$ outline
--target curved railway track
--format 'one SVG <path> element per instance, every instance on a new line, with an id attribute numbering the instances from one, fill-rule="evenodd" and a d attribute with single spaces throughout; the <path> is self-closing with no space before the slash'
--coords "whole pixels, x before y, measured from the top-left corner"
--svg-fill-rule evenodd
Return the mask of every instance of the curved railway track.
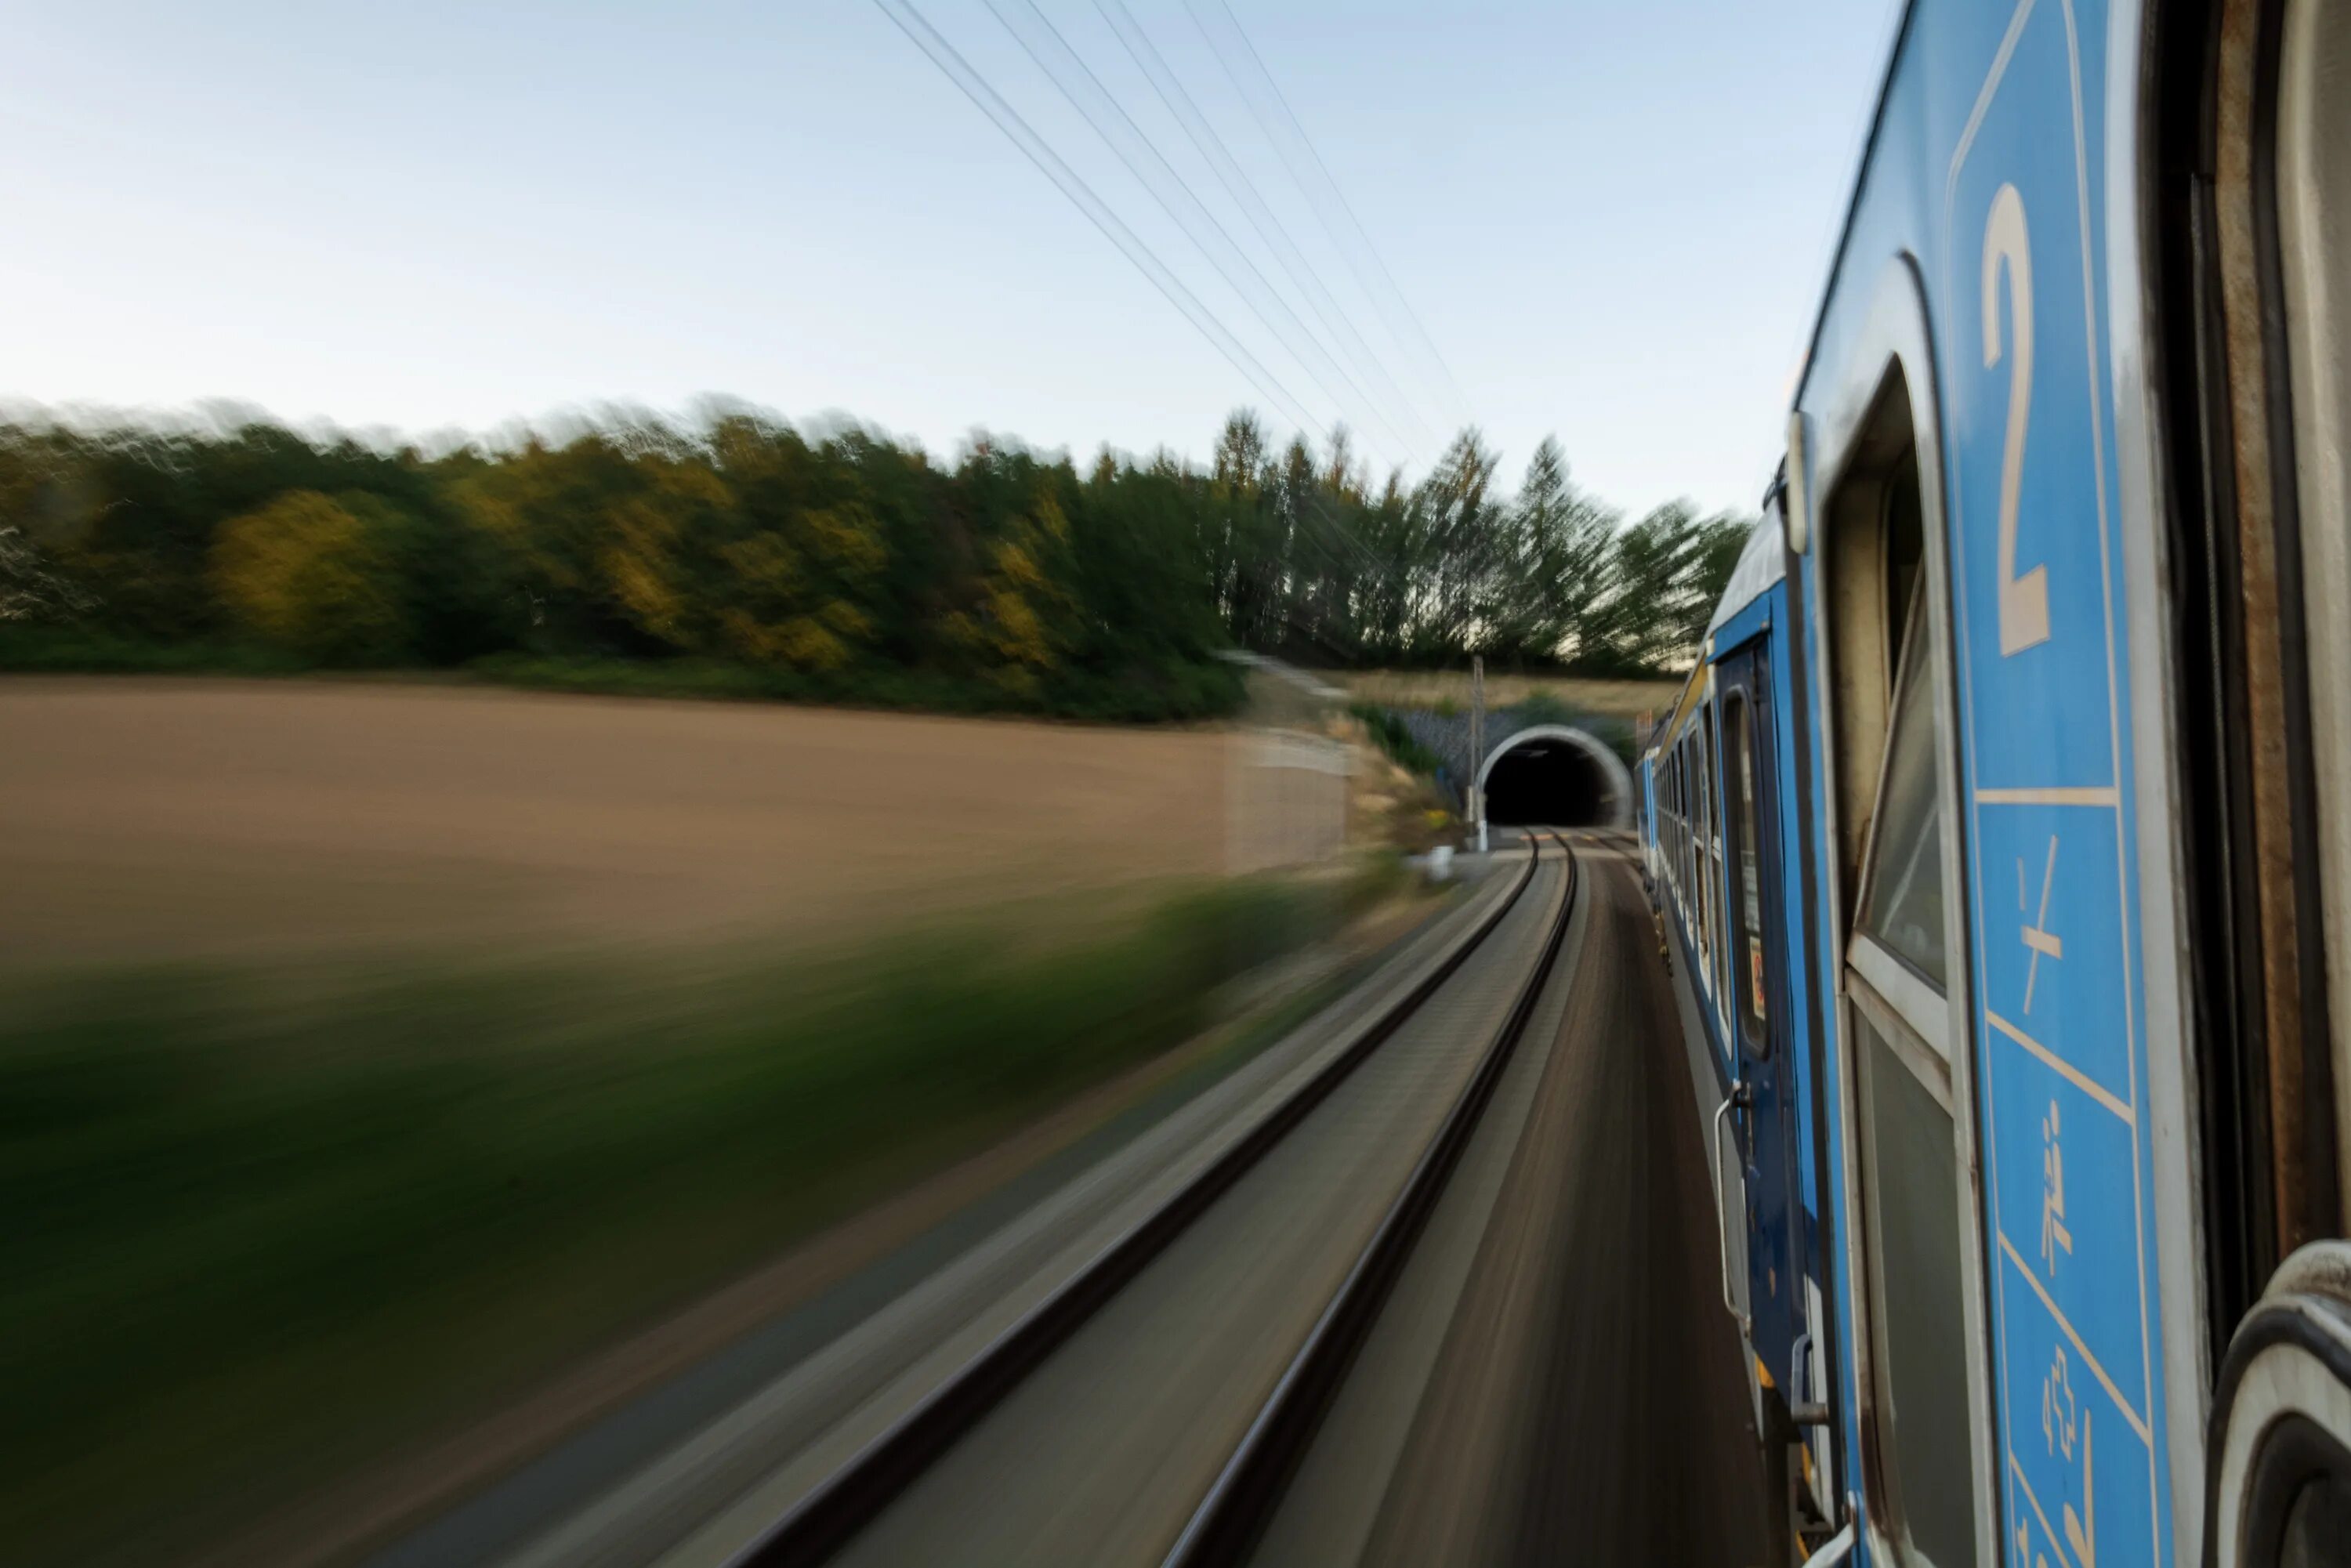
<path id="1" fill-rule="evenodd" d="M 1395 1196 L 1165 1554 L 1165 1563 L 1190 1565 L 1239 1561 L 1261 1531 L 1354 1358 L 1527 1027 L 1568 929 L 1579 883 L 1574 853 L 1563 835 L 1529 835 L 1530 853 L 1513 885 L 1459 945 L 1285 1100 L 1161 1205 L 1136 1221 L 727 1560 L 736 1568 L 775 1568 L 826 1562 L 866 1531 L 1097 1317 L 1279 1146 L 1492 942 L 1536 883 L 1547 837 L 1564 872 L 1555 904 L 1533 933 L 1531 961 L 1518 968 L 1510 1009 Z"/>

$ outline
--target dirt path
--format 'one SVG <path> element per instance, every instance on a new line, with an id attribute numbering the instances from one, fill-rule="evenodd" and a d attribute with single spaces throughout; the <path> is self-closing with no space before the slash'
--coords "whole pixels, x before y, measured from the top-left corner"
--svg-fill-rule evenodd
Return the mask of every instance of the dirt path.
<path id="1" fill-rule="evenodd" d="M 0 688 L 0 960 L 13 964 L 475 943 L 697 937 L 732 929 L 834 934 L 885 912 L 963 908 L 1010 897 L 1217 869 L 1223 848 L 1225 736 L 1210 731 L 1141 731 L 827 710 L 351 683 L 18 677 Z"/>

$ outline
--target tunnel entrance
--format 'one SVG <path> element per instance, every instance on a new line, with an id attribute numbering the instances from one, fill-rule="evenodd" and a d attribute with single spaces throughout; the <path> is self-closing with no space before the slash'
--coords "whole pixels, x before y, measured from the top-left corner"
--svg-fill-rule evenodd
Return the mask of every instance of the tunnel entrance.
<path id="1" fill-rule="evenodd" d="M 1488 778 L 1486 800 L 1488 820 L 1495 825 L 1600 825 L 1606 782 L 1597 767 L 1576 747 L 1562 741 L 1537 741 L 1520 746 L 1499 757 Z"/>
<path id="2" fill-rule="evenodd" d="M 1487 820 L 1491 825 L 1624 826 L 1629 806 L 1629 784 L 1620 761 L 1595 737 L 1562 727 L 1546 727 L 1509 737 L 1489 759 L 1483 773 Z"/>

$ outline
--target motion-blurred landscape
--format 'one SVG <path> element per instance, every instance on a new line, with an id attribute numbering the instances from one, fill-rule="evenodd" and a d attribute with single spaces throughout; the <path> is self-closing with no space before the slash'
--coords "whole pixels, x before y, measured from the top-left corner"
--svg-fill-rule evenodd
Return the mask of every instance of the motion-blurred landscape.
<path id="1" fill-rule="evenodd" d="M 1376 860 L 1314 876 L 1223 881 L 1226 735 L 370 685 L 37 677 L 0 684 L 0 720 L 14 743 L 0 773 L 0 1100 L 17 1285 L 0 1299 L 7 1534 L 41 1560 L 183 1551 L 382 1452 L 489 1412 L 594 1346 L 1099 1083 L 1249 1011 L 1229 983 L 1400 895 Z M 1099 1104 L 1107 1116 L 1156 1075 Z"/>
<path id="2" fill-rule="evenodd" d="M 129 10 L 26 16 L 9 62 L 15 325 L 0 404 L 0 1176 L 10 1266 L 0 1296 L 0 1563 L 355 1563 L 399 1543 L 629 1405 L 954 1221 L 1226 1084 L 1469 905 L 1449 857 L 1477 842 L 1463 715 L 1565 727 L 1629 760 L 1640 716 L 1669 702 L 1750 530 L 1748 456 L 1647 440 L 1598 400 L 1561 401 L 1564 336 L 1464 325 L 1458 312 L 1526 290 L 1499 275 L 1404 293 L 1309 142 L 1232 17 L 1066 14 L 1127 49 L 1235 209 L 1165 229 L 1123 184 L 1134 142 L 1078 151 L 1081 100 L 1012 94 L 1151 253 L 1218 223 L 1274 248 L 1134 275 L 945 78 L 914 10 L 277 15 Z M 1438 158 L 1438 190 L 1360 200 L 1382 234 L 1435 235 L 1416 215 L 1534 143 L 1524 131 Z M 1426 102 L 1391 72 L 1420 51 L 1348 27 L 1400 147 L 1478 119 Z M 1041 11 L 947 18 L 982 76 L 1054 30 Z M 1569 232 L 1529 205 L 1545 246 L 1483 244 L 1459 214 L 1446 256 L 1529 258 Z M 1657 383 L 1720 370 L 1713 350 L 1659 360 Z"/>
<path id="3" fill-rule="evenodd" d="M 24 1288 L 0 1306 L 8 1399 L 0 1523 L 44 1556 L 314 1548 L 301 1499 L 436 1495 L 472 1473 L 448 1445 L 589 1354 L 1090 1091 L 1071 1137 L 1182 1071 L 1213 1072 L 1326 988 L 1334 967 L 1426 904 L 1393 857 L 1440 835 L 1458 800 L 1373 719 L 1401 705 L 1458 709 L 1471 653 L 1494 662 L 1497 701 L 1540 695 L 1622 719 L 1671 688 L 1641 679 L 1689 642 L 1745 525 L 1672 507 L 1629 524 L 1574 490 L 1548 444 L 1511 497 L 1474 432 L 1412 487 L 1234 417 L 1208 469 L 1104 455 L 1089 466 L 980 439 L 953 465 L 853 428 L 819 438 L 741 413 L 690 428 L 644 419 L 428 454 L 266 424 L 17 423 L 0 437 L 0 1096 Z M 1287 725 L 1344 762 L 1306 841 L 1250 829 L 1251 737 L 1269 722 L 1236 649 L 1316 665 Z M 1321 954 L 1286 979 L 1249 980 L 1299 953 Z"/>

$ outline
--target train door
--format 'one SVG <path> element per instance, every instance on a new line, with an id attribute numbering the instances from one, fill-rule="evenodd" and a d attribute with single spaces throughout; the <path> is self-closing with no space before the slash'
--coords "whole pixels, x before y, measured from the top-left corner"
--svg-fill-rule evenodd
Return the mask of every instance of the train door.
<path id="1" fill-rule="evenodd" d="M 1734 1091 L 1746 1180 L 1750 1332 L 1752 1349 L 1788 1404 L 1802 1402 L 1805 1393 L 1788 1379 L 1797 1340 L 1805 1331 L 1802 1239 L 1794 1101 L 1798 1078 L 1789 1059 L 1790 1023 L 1780 925 L 1767 915 L 1782 906 L 1776 836 L 1771 828 L 1779 813 L 1766 641 L 1759 637 L 1717 663 L 1724 807 L 1723 835 L 1728 861 L 1726 1019 L 1737 1082 Z"/>
<path id="2" fill-rule="evenodd" d="M 1715 748 L 1712 744 L 1712 694 L 1693 715 L 1692 737 L 1698 807 L 1694 848 L 1695 878 L 1700 978 L 1699 995 L 1716 1009 L 1707 1016 L 1717 1023 L 1717 1043 L 1719 1047 L 1719 942 L 1717 936 L 1721 880 L 1719 875 L 1719 800 Z"/>
<path id="3" fill-rule="evenodd" d="M 1822 458 L 1830 475 L 1820 510 L 1822 589 L 1814 602 L 1827 637 L 1822 678 L 1830 800 L 1830 883 L 1841 1162 L 1846 1213 L 1844 1288 L 1856 1320 L 1851 1342 L 1858 1409 L 1855 1452 L 1875 1561 L 1952 1568 L 1991 1560 L 2001 1540 L 1991 1463 L 1991 1383 L 1970 1034 L 1953 663 L 1934 413 L 1929 403 L 1923 309 L 1898 270 L 1878 302 L 1856 399 L 1865 412 Z"/>
<path id="4" fill-rule="evenodd" d="M 1724 902 L 1731 891 L 1726 870 L 1727 797 L 1724 791 L 1723 756 L 1719 731 L 1719 695 L 1702 711 L 1709 761 L 1708 778 L 1711 789 L 1708 844 L 1711 854 L 1708 873 L 1712 900 L 1709 910 L 1713 969 L 1713 989 L 1720 1025 L 1724 1031 L 1725 1070 L 1735 1074 L 1736 1056 L 1730 1043 L 1732 966 Z"/>

